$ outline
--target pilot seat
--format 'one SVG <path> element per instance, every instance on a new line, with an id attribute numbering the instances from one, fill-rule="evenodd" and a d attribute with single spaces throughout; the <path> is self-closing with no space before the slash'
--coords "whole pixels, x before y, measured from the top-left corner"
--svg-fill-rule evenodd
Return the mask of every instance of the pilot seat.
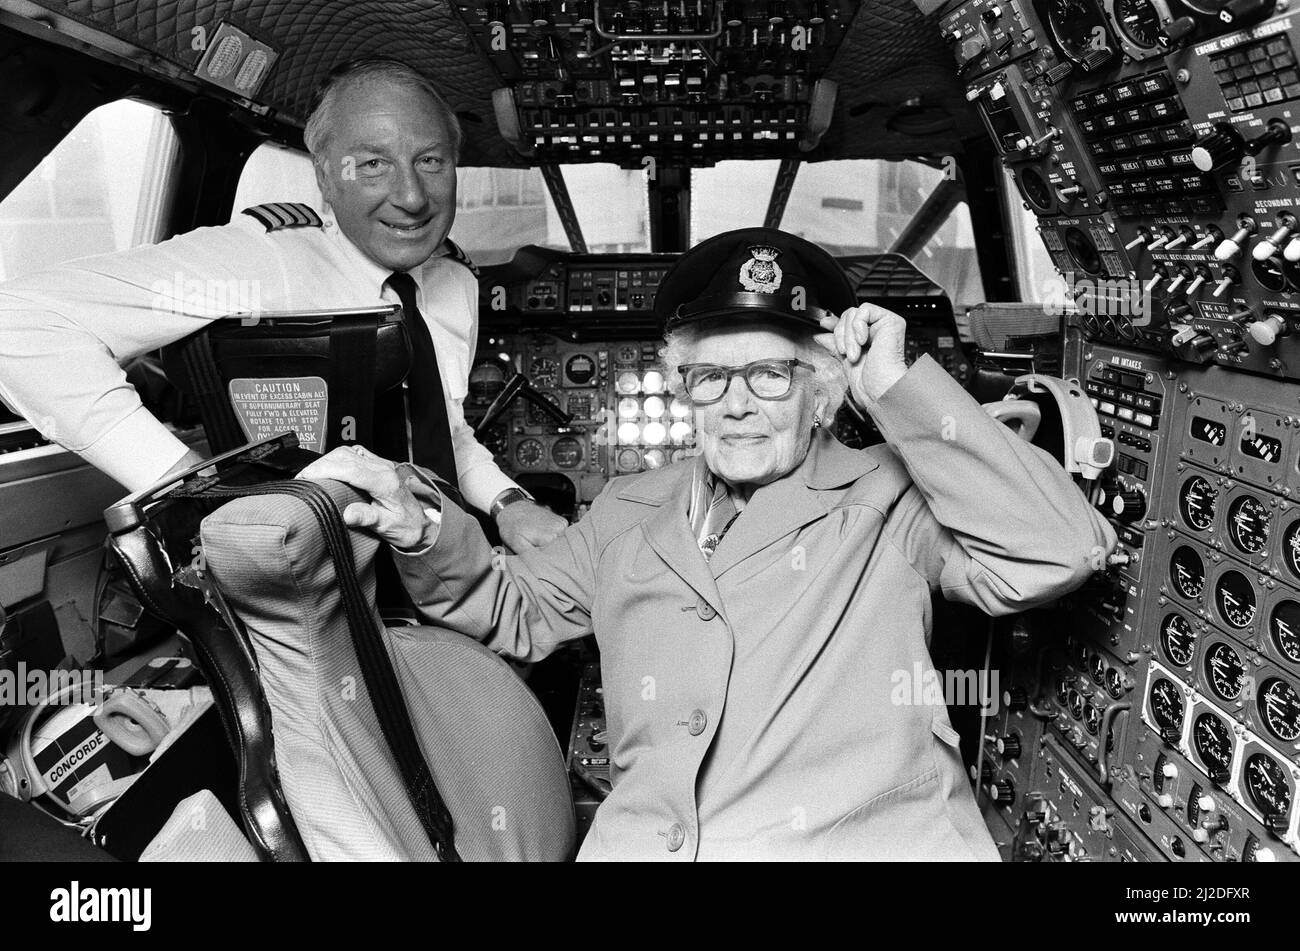
<path id="1" fill-rule="evenodd" d="M 146 608 L 180 629 L 208 680 L 238 765 L 238 821 L 262 860 L 566 860 L 573 855 L 576 828 L 570 786 L 559 744 L 538 701 L 510 667 L 480 644 L 451 630 L 415 625 L 385 626 L 375 606 L 376 538 L 344 527 L 339 512 L 361 496 L 341 483 L 290 481 L 316 454 L 298 447 L 296 436 L 287 435 L 235 449 L 116 505 L 105 512 L 113 544 Z"/>

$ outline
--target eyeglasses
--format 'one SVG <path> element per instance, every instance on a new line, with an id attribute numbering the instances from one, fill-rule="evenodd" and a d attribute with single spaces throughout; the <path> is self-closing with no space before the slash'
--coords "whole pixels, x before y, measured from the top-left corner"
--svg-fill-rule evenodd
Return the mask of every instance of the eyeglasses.
<path id="1" fill-rule="evenodd" d="M 790 390 L 795 368 L 815 369 L 811 364 L 798 359 L 770 360 L 757 361 L 738 367 L 730 367 L 707 363 L 683 364 L 679 367 L 688 396 L 695 405 L 708 405 L 722 400 L 734 376 L 742 376 L 753 395 L 762 399 L 773 400 L 783 398 Z"/>

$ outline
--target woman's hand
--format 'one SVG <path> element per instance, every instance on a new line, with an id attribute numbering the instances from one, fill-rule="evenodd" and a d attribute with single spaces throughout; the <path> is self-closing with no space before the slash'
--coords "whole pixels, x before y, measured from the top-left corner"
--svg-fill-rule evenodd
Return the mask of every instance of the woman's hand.
<path id="1" fill-rule="evenodd" d="M 829 332 L 817 335 L 814 339 L 832 353 L 843 360 L 852 393 L 859 406 L 867 407 L 879 399 L 907 370 L 905 359 L 906 321 L 900 316 L 877 305 L 868 303 L 847 309 L 839 318 L 828 316 L 822 320 L 822 326 Z"/>
<path id="2" fill-rule="evenodd" d="M 342 482 L 370 497 L 370 502 L 355 502 L 347 506 L 343 513 L 344 522 L 350 527 L 366 529 L 399 550 L 413 551 L 428 547 L 436 536 L 437 525 L 433 524 L 421 505 L 398 474 L 394 463 L 358 446 L 338 448 L 310 464 L 299 473 L 297 478 L 315 481 L 334 480 Z"/>

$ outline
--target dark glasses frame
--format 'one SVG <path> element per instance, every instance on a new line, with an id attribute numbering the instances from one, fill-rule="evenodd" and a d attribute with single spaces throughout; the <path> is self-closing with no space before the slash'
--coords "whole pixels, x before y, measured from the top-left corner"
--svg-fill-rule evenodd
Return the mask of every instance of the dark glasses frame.
<path id="1" fill-rule="evenodd" d="M 691 363 L 679 365 L 678 370 L 682 378 L 688 397 L 695 406 L 711 405 L 724 399 L 735 376 L 742 376 L 752 395 L 757 399 L 770 400 L 778 400 L 787 397 L 793 387 L 795 366 L 811 370 L 816 369 L 813 365 L 802 360 L 792 359 L 762 359 L 737 367 L 732 367 L 708 363 Z M 763 396 L 757 393 L 750 379 L 750 373 L 761 367 L 769 367 L 774 365 L 786 367 L 791 374 L 786 390 L 781 394 L 776 396 Z M 692 370 L 707 368 L 723 372 L 726 376 L 722 390 L 717 398 L 705 400 L 697 399 L 691 392 L 688 382 L 688 375 Z"/>

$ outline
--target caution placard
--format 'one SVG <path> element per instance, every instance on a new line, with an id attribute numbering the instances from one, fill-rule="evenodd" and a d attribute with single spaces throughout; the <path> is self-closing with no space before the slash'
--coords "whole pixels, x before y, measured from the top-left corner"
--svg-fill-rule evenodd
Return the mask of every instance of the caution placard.
<path id="1" fill-rule="evenodd" d="M 249 441 L 268 439 L 286 431 L 296 431 L 301 448 L 323 453 L 328 414 L 328 387 L 325 379 L 315 376 L 268 379 L 240 378 L 229 381 L 229 392 L 232 406 Z"/>

